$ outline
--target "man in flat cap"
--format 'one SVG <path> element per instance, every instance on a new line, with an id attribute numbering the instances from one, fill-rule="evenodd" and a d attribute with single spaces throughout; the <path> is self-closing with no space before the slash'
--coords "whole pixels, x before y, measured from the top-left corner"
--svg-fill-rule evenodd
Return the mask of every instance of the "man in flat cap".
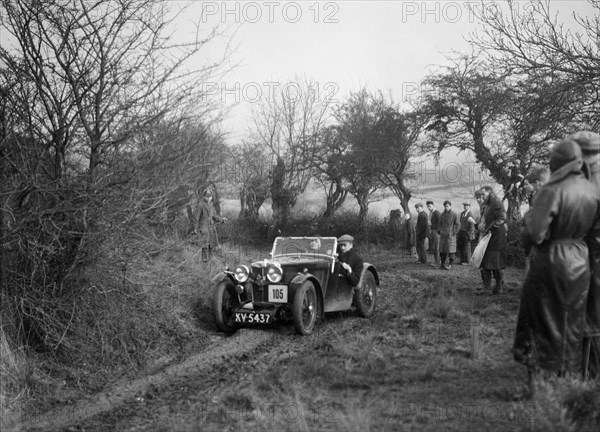
<path id="1" fill-rule="evenodd" d="M 444 207 L 444 211 L 440 214 L 439 229 L 440 238 L 439 247 L 441 263 L 440 268 L 448 270 L 451 269 L 456 251 L 456 236 L 460 227 L 458 215 L 451 209 L 451 202 L 447 200 L 443 202 Z M 446 259 L 448 259 L 448 263 L 446 266 Z"/>
<path id="2" fill-rule="evenodd" d="M 428 225 L 429 223 L 427 214 L 424 210 L 424 206 L 423 203 L 417 203 L 415 206 L 417 212 L 416 233 L 416 249 L 418 257 L 417 263 L 427 264 L 427 254 L 425 246 L 425 241 L 428 235 Z"/>
<path id="3" fill-rule="evenodd" d="M 527 366 L 530 378 L 529 382 L 531 391 L 535 392 L 537 374 L 542 370 L 553 374 L 566 375 L 580 370 L 588 294 L 590 286 L 590 269 L 588 244 L 589 234 L 594 232 L 594 225 L 600 216 L 600 195 L 596 186 L 587 179 L 583 171 L 583 160 L 582 151 L 576 140 L 567 138 L 552 149 L 550 163 L 551 176 L 549 180 L 538 192 L 531 210 L 525 215 L 524 240 L 530 242 L 534 249 L 529 270 L 524 282 L 513 350 L 515 360 Z"/>
<path id="4" fill-rule="evenodd" d="M 465 265 L 469 264 L 471 257 L 471 243 L 475 238 L 475 221 L 471 212 L 470 203 L 464 201 L 463 205 L 464 209 L 460 215 L 460 226 L 457 238 L 457 248 L 460 260 L 460 264 Z"/>
<path id="5" fill-rule="evenodd" d="M 195 219 L 194 234 L 197 234 L 201 249 L 201 253 L 203 262 L 207 262 L 210 257 L 211 250 L 219 245 L 215 224 L 215 222 L 226 222 L 227 218 L 219 216 L 216 212 L 212 201 L 213 195 L 211 190 L 208 187 L 203 194 L 203 198 L 200 202 L 196 211 Z"/>
<path id="6" fill-rule="evenodd" d="M 359 283 L 363 265 L 363 259 L 353 249 L 354 238 L 346 233 L 338 239 L 338 246 L 340 251 L 338 258 L 341 264 L 341 270 L 343 275 L 351 286 L 355 286 Z"/>
<path id="7" fill-rule="evenodd" d="M 430 252 L 434 255 L 434 262 L 433 266 L 436 267 L 440 264 L 439 243 L 439 224 L 440 212 L 435 207 L 433 201 L 427 201 L 426 203 L 430 216 L 430 229 L 429 248 Z"/>

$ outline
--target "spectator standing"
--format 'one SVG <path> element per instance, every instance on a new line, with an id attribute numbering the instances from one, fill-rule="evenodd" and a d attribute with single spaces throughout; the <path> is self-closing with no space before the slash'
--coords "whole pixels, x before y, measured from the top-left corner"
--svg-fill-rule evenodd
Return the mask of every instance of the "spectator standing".
<path id="1" fill-rule="evenodd" d="M 418 257 L 418 262 L 423 264 L 427 264 L 427 253 L 425 247 L 425 242 L 427 238 L 428 232 L 428 226 L 429 222 L 427 214 L 424 210 L 424 206 L 422 203 L 418 203 L 414 206 L 417 212 L 416 233 L 416 250 Z"/>
<path id="2" fill-rule="evenodd" d="M 507 247 L 506 211 L 501 201 L 493 191 L 492 186 L 484 186 L 481 190 L 483 202 L 481 218 L 478 227 L 481 240 L 486 234 L 491 233 L 491 237 L 487 247 L 480 266 L 483 285 L 477 288 L 476 294 L 480 294 L 491 288 L 492 275 L 495 280 L 495 285 L 492 290 L 492 294 L 497 294 L 503 292 L 503 272 L 506 267 Z"/>
<path id="3" fill-rule="evenodd" d="M 596 379 L 600 378 L 600 218 L 596 217 L 593 228 L 586 238 L 589 250 L 591 276 L 586 310 L 586 326 L 584 332 L 584 367 L 583 372 L 585 377 L 590 376 Z M 600 195 L 600 135 L 596 133 L 587 131 L 581 131 L 569 136 L 567 140 L 575 141 L 581 148 L 584 161 L 583 170 L 587 179 L 594 183 Z"/>
<path id="4" fill-rule="evenodd" d="M 461 212 L 459 221 L 460 227 L 457 238 L 457 246 L 461 265 L 469 265 L 471 258 L 471 243 L 475 238 L 475 221 L 471 212 L 470 203 L 466 202 L 462 204 L 465 209 Z"/>
<path id="5" fill-rule="evenodd" d="M 194 233 L 198 235 L 198 239 L 201 249 L 202 260 L 207 263 L 212 249 L 219 246 L 217 233 L 216 232 L 215 222 L 226 222 L 227 219 L 216 214 L 214 206 L 212 202 L 213 195 L 209 188 L 204 191 L 203 197 L 198 206 L 195 221 L 196 221 Z"/>
<path id="6" fill-rule="evenodd" d="M 435 207 L 433 201 L 427 201 L 426 203 L 430 216 L 430 229 L 429 250 L 434 256 L 434 266 L 436 267 L 440 264 L 439 241 L 439 223 L 440 213 Z"/>
<path id="7" fill-rule="evenodd" d="M 600 214 L 600 195 L 597 188 L 586 179 L 582 170 L 583 162 L 581 149 L 573 139 L 566 139 L 552 149 L 550 163 L 551 175 L 548 182 L 540 188 L 531 210 L 526 215 L 524 239 L 533 245 L 535 251 L 532 255 L 531 264 L 524 283 L 513 349 L 514 359 L 528 367 L 530 390 L 535 393 L 535 384 L 540 370 L 563 376 L 578 370 L 580 366 L 587 300 L 590 283 L 590 272 L 588 246 L 585 239 Z"/>
<path id="8" fill-rule="evenodd" d="M 441 263 L 439 268 L 443 269 L 450 270 L 454 261 L 454 256 L 456 252 L 456 236 L 460 227 L 458 215 L 451 210 L 451 202 L 447 199 L 444 203 L 444 210 L 440 216 L 439 229 L 440 239 L 439 246 Z M 446 259 L 448 259 L 448 265 L 446 265 Z"/>

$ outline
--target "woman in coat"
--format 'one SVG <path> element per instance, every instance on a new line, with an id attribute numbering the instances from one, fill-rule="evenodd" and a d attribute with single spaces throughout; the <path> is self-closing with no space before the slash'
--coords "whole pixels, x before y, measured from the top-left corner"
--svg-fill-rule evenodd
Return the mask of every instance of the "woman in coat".
<path id="1" fill-rule="evenodd" d="M 582 171 L 582 150 L 573 140 L 564 140 L 552 149 L 550 162 L 551 178 L 538 192 L 532 208 L 525 216 L 524 240 L 533 245 L 531 264 L 524 282 L 513 350 L 515 360 L 528 367 L 531 391 L 535 390 L 535 379 L 540 369 L 561 375 L 576 371 L 580 368 L 586 304 L 590 280 L 590 272 L 588 246 L 585 240 L 600 212 L 600 196 L 595 186 L 586 179 Z"/>
<path id="2" fill-rule="evenodd" d="M 440 237 L 439 242 L 439 250 L 441 263 L 440 268 L 448 270 L 451 268 L 454 261 L 454 254 L 456 253 L 457 243 L 457 234 L 460 228 L 459 218 L 457 214 L 451 210 L 451 202 L 447 200 L 444 203 L 444 211 L 441 213 L 439 221 L 439 233 Z M 446 265 L 446 260 L 448 257 L 448 265 Z"/>
<path id="3" fill-rule="evenodd" d="M 489 290 L 491 286 L 492 274 L 496 282 L 492 292 L 494 294 L 501 293 L 503 289 L 503 272 L 506 267 L 507 255 L 507 231 L 505 222 L 506 218 L 506 212 L 501 201 L 493 191 L 492 186 L 483 186 L 480 191 L 483 201 L 481 209 L 481 219 L 478 225 L 478 229 L 480 232 L 479 239 L 483 238 L 486 234 L 491 233 L 491 237 L 486 249 L 480 268 L 483 285 L 477 288 L 476 294 L 481 294 L 484 290 Z"/>

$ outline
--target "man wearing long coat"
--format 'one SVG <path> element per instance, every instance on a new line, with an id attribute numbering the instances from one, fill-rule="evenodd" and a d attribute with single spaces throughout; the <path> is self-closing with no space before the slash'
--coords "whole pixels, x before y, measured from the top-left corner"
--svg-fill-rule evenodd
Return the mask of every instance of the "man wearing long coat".
<path id="1" fill-rule="evenodd" d="M 475 238 L 475 224 L 473 216 L 470 209 L 470 203 L 463 203 L 464 210 L 460 215 L 460 228 L 457 237 L 457 247 L 461 264 L 468 265 L 471 259 L 471 243 Z"/>
<path id="2" fill-rule="evenodd" d="M 524 240 L 533 245 L 531 264 L 524 282 L 513 350 L 515 360 L 528 366 L 531 388 L 534 392 L 535 378 L 540 369 L 561 375 L 578 370 L 580 365 L 587 299 L 590 281 L 590 272 L 588 248 L 586 237 L 592 229 L 595 220 L 600 214 L 600 196 L 596 187 L 586 179 L 582 170 L 582 151 L 575 141 L 566 139 L 552 149 L 550 162 L 551 176 L 548 182 L 539 190 L 531 210 L 525 215 Z"/>
<path id="3" fill-rule="evenodd" d="M 439 221 L 440 213 L 435 207 L 433 201 L 427 201 L 426 204 L 430 214 L 429 221 L 430 219 L 430 225 L 429 250 L 434 256 L 434 266 L 438 265 L 440 264 L 439 245 Z"/>
<path id="4" fill-rule="evenodd" d="M 425 241 L 428 235 L 428 226 L 429 222 L 427 214 L 424 210 L 424 205 L 421 203 L 417 203 L 415 206 L 417 213 L 417 221 L 415 230 L 416 240 L 416 249 L 418 257 L 418 262 L 423 264 L 427 264 L 427 253 L 425 247 Z"/>
<path id="5" fill-rule="evenodd" d="M 441 264 L 440 268 L 448 270 L 450 269 L 454 261 L 454 254 L 456 253 L 457 241 L 456 237 L 460 227 L 458 215 L 451 210 L 451 202 L 447 200 L 444 203 L 444 211 L 441 213 L 439 221 L 439 233 L 440 237 L 439 246 Z M 446 260 L 448 257 L 448 265 L 446 265 Z"/>
<path id="6" fill-rule="evenodd" d="M 210 254 L 210 250 L 219 246 L 218 238 L 215 225 L 215 222 L 225 222 L 227 219 L 217 215 L 212 200 L 212 193 L 209 188 L 203 193 L 203 198 L 200 202 L 196 211 L 194 221 L 195 219 L 194 233 L 198 235 L 198 241 L 201 248 L 202 258 L 205 263 L 208 259 Z"/>
<path id="7" fill-rule="evenodd" d="M 600 377 L 600 218 L 597 218 L 592 229 L 587 238 L 590 258 L 591 277 L 587 303 L 586 326 L 584 333 L 584 370 L 584 374 L 596 378 Z M 600 193 L 600 135 L 596 133 L 587 131 L 581 131 L 569 136 L 567 139 L 575 141 L 581 148 L 584 161 L 584 172 L 587 178 L 596 186 Z"/>
<path id="8" fill-rule="evenodd" d="M 492 292 L 494 294 L 502 292 L 503 286 L 503 272 L 506 267 L 507 255 L 507 243 L 506 212 L 501 201 L 493 191 L 492 186 L 483 186 L 480 191 L 483 198 L 483 202 L 481 210 L 481 217 L 478 227 L 480 234 L 479 239 L 483 238 L 486 234 L 492 233 L 480 266 L 483 288 L 479 287 L 476 292 L 479 294 L 491 288 L 492 275 L 496 282 Z"/>

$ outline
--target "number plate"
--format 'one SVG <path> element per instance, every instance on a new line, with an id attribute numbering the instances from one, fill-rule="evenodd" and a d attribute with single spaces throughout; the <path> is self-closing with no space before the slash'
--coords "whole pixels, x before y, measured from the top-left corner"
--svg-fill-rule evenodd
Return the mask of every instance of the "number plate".
<path id="1" fill-rule="evenodd" d="M 268 285 L 268 302 L 279 303 L 288 303 L 288 287 L 285 285 Z"/>
<path id="2" fill-rule="evenodd" d="M 266 313 L 244 312 L 235 312 L 235 323 L 262 324 L 267 324 L 271 323 L 271 315 Z"/>

